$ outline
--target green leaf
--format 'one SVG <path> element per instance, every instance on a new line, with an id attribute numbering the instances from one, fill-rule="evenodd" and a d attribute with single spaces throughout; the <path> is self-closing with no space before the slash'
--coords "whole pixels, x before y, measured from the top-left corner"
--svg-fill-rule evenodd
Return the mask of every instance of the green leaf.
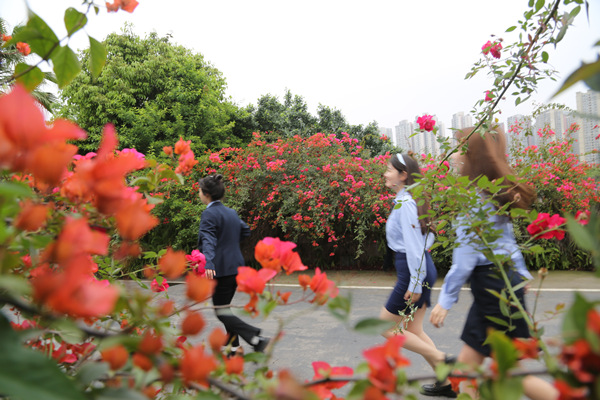
<path id="1" fill-rule="evenodd" d="M 0 386 L 2 394 L 17 399 L 73 400 L 86 400 L 85 396 L 75 388 L 74 382 L 65 375 L 58 367 L 55 362 L 39 352 L 22 346 L 16 333 L 12 329 L 6 317 L 0 314 Z"/>
<path id="2" fill-rule="evenodd" d="M 327 303 L 329 311 L 333 316 L 341 321 L 346 322 L 349 318 L 351 307 L 351 294 L 347 297 L 341 296 L 339 295 Z"/>
<path id="3" fill-rule="evenodd" d="M 65 12 L 64 19 L 66 29 L 69 37 L 71 36 L 76 32 L 84 27 L 87 23 L 87 19 L 86 15 L 80 12 L 73 7 L 69 7 Z"/>
<path id="4" fill-rule="evenodd" d="M 130 389 L 122 388 L 108 388 L 102 390 L 93 397 L 96 400 L 148 400 L 148 398 L 144 395 L 139 392 Z"/>
<path id="5" fill-rule="evenodd" d="M 545 0 L 537 0 L 535 6 L 535 11 L 536 13 L 544 6 L 545 2 Z"/>
<path id="6" fill-rule="evenodd" d="M 545 51 L 543 51 L 542 54 L 542 61 L 545 63 L 547 63 L 549 59 L 549 56 L 547 52 Z"/>
<path id="7" fill-rule="evenodd" d="M 567 312 L 563 320 L 562 335 L 567 344 L 573 343 L 577 339 L 583 337 L 586 328 L 588 311 L 594 308 L 594 304 L 589 302 L 579 293 L 575 291 L 575 299 L 572 306 Z"/>
<path id="8" fill-rule="evenodd" d="M 518 357 L 518 353 L 510 338 L 507 337 L 503 332 L 497 331 L 492 331 L 488 336 L 487 341 L 490 345 L 497 361 L 499 375 L 503 376 L 512 368 L 517 365 Z"/>
<path id="9" fill-rule="evenodd" d="M 569 233 L 577 245 L 582 248 L 586 250 L 591 251 L 598 247 L 598 243 L 594 238 L 593 232 L 589 231 L 582 225 L 576 221 L 571 216 L 567 216 L 567 228 Z M 590 223 L 589 226 L 593 226 Z"/>
<path id="10" fill-rule="evenodd" d="M 84 335 L 80 328 L 71 320 L 64 319 L 60 320 L 56 320 L 50 325 L 50 329 L 57 331 L 57 332 L 64 341 L 70 344 L 74 344 L 81 343 L 84 339 Z"/>
<path id="11" fill-rule="evenodd" d="M 105 64 L 107 56 L 107 52 L 105 46 L 101 43 L 95 39 L 90 36 L 89 38 L 90 46 L 90 50 L 89 69 L 92 75 L 92 79 L 97 79 L 99 76 Z"/>
<path id="12" fill-rule="evenodd" d="M 502 319 L 496 317 L 490 316 L 486 316 L 487 319 L 501 326 L 509 327 L 509 323 L 506 321 Z"/>
<path id="13" fill-rule="evenodd" d="M 45 60 L 49 59 L 51 55 L 50 53 L 55 47 L 59 46 L 59 40 L 51 28 L 38 16 L 30 11 L 29 15 L 29 19 L 26 26 L 18 31 L 14 36 L 12 40 L 28 43 L 32 51 L 37 54 Z"/>
<path id="14" fill-rule="evenodd" d="M 582 62 L 582 66 L 576 70 L 567 78 L 563 84 L 559 89 L 552 97 L 556 97 L 556 96 L 576 83 L 582 80 L 589 80 L 595 77 L 600 74 L 600 58 L 596 61 L 588 64 Z"/>
<path id="15" fill-rule="evenodd" d="M 60 89 L 64 88 L 81 70 L 80 64 L 76 54 L 68 47 L 64 46 L 54 51 L 51 58 L 54 66 L 53 70 L 56 76 L 58 85 Z"/>
<path id="16" fill-rule="evenodd" d="M 376 335 L 386 331 L 392 328 L 397 324 L 391 321 L 386 321 L 376 318 L 367 318 L 361 320 L 354 326 L 354 330 L 360 333 L 372 335 Z"/>
<path id="17" fill-rule="evenodd" d="M 25 63 L 19 63 L 15 68 L 15 76 L 19 77 L 15 80 L 23 85 L 29 92 L 33 91 L 36 87 L 40 85 L 44 79 L 44 74 L 37 66 L 33 67 Z"/>
<path id="18" fill-rule="evenodd" d="M 105 362 L 99 362 L 93 361 L 91 362 L 87 362 L 80 367 L 75 376 L 75 377 L 83 386 L 87 386 L 93 382 L 98 380 L 103 377 L 107 375 L 110 370 L 109 364 Z"/>
<path id="19" fill-rule="evenodd" d="M 21 183 L 9 182 L 4 181 L 0 183 L 0 196 L 7 197 L 15 197 L 28 198 L 32 196 L 32 192 L 30 188 L 26 185 Z"/>
<path id="20" fill-rule="evenodd" d="M 0 289 L 8 294 L 12 296 L 19 297 L 25 295 L 29 295 L 31 292 L 31 286 L 22 276 L 14 275 L 0 275 Z"/>
<path id="21" fill-rule="evenodd" d="M 506 31 L 506 32 L 510 32 L 514 31 L 517 27 L 516 26 L 513 26 L 509 27 Z"/>

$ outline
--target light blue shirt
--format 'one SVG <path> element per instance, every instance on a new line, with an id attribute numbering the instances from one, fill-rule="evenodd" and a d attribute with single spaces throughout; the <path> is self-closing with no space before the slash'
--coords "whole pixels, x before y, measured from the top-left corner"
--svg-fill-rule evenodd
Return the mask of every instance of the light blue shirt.
<path id="1" fill-rule="evenodd" d="M 444 309 L 449 310 L 458 300 L 460 290 L 469 278 L 472 272 L 476 266 L 492 263 L 476 248 L 478 244 L 473 242 L 473 233 L 468 234 L 467 227 L 469 217 L 462 215 L 456 221 L 457 246 L 453 251 L 453 264 L 444 281 L 438 302 Z M 508 216 L 498 216 L 491 213 L 494 209 L 492 204 L 488 202 L 482 207 L 488 216 L 488 220 L 493 224 L 493 229 L 499 231 L 499 237 L 490 245 L 495 255 L 505 255 L 510 257 L 518 273 L 528 280 L 533 278 L 525 266 L 525 262 L 515 240 L 512 224 Z M 471 215 L 475 215 L 477 211 L 481 210 L 480 206 L 470 211 Z"/>
<path id="2" fill-rule="evenodd" d="M 421 228 L 418 216 L 418 212 L 416 203 L 409 192 L 403 188 L 398 193 L 394 201 L 396 205 L 389 216 L 386 225 L 386 238 L 388 247 L 396 252 L 405 253 L 411 277 L 411 282 L 408 289 L 414 293 L 422 293 L 422 285 L 427 273 L 426 269 L 425 252 L 430 247 L 433 236 L 428 235 L 427 237 L 421 233 Z"/>

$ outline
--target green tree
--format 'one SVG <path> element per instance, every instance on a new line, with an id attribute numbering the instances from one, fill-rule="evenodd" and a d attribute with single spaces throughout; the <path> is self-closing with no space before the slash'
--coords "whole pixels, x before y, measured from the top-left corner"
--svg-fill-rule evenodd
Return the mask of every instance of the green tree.
<path id="1" fill-rule="evenodd" d="M 109 122 L 114 124 L 121 140 L 120 146 L 134 148 L 143 153 L 158 154 L 164 146 L 170 145 L 180 137 L 191 140 L 194 151 L 201 152 L 207 149 L 240 145 L 249 140 L 251 133 L 244 120 L 248 118 L 248 113 L 234 104 L 225 96 L 226 82 L 220 71 L 207 62 L 201 54 L 195 54 L 184 47 L 172 44 L 169 36 L 160 37 L 154 32 L 143 39 L 133 34 L 130 26 L 125 26 L 121 34 L 111 33 L 104 42 L 107 55 L 106 64 L 98 79 L 94 79 L 87 66 L 90 53 L 86 50 L 81 55 L 83 70 L 64 90 L 61 95 L 65 103 L 60 112 L 61 116 L 74 120 L 89 133 L 88 139 L 79 146 L 82 151 L 91 151 L 98 146 L 103 126 Z"/>
<path id="2" fill-rule="evenodd" d="M 25 56 L 17 50 L 15 45 L 7 45 L 0 46 L 0 93 L 4 93 L 8 92 L 14 80 L 14 76 L 15 66 L 24 62 Z M 56 84 L 56 79 L 53 73 L 44 71 L 42 83 L 31 92 L 32 96 L 49 112 L 53 112 L 58 103 L 58 98 L 53 92 L 41 90 Z M 0 35 L 7 35 L 11 36 L 5 20 L 0 17 Z M 17 26 L 14 30 L 13 34 L 18 31 L 21 27 Z"/>

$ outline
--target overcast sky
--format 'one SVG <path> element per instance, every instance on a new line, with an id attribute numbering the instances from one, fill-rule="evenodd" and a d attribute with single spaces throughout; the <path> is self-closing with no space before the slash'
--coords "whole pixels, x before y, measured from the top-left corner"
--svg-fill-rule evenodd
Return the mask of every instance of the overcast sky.
<path id="1" fill-rule="evenodd" d="M 411 0 L 294 0 L 139 0 L 139 5 L 132 14 L 121 11 L 108 14 L 104 8 L 96 15 L 90 15 L 86 33 L 101 41 L 111 32 L 120 32 L 126 20 L 134 24 L 134 32 L 143 37 L 154 30 L 161 36 L 171 34 L 174 42 L 201 54 L 223 74 L 228 84 L 228 95 L 239 105 L 255 104 L 262 94 L 271 94 L 282 98 L 286 88 L 304 97 L 313 115 L 319 103 L 339 109 L 353 125 L 377 121 L 381 127 L 392 128 L 404 119 L 411 120 L 424 113 L 435 114 L 450 128 L 452 114 L 460 111 L 469 112 L 492 82 L 484 76 L 466 81 L 465 76 L 480 56 L 482 45 L 494 35 L 510 41 L 515 34 L 504 34 L 507 28 L 517 23 L 527 8 L 528 0 Z M 567 76 L 582 63 L 595 60 L 599 51 L 591 48 L 600 38 L 600 2 L 591 0 L 589 22 L 582 12 L 557 49 L 550 52 L 550 64 L 560 72 L 557 82 L 542 83 L 534 100 L 538 103 L 559 102 L 575 108 L 575 92 L 588 90 L 581 84 L 555 99 L 549 99 Z M 61 36 L 65 33 L 63 15 L 67 7 L 80 8 L 80 0 L 29 0 L 27 4 Z M 0 0 L 0 16 L 12 27 L 26 19 L 26 2 L 22 0 Z M 503 119 L 516 113 L 527 114 L 532 111 L 532 101 L 515 109 L 513 99 L 501 103 Z M 87 35 L 79 33 L 72 38 L 72 48 L 87 47 Z"/>

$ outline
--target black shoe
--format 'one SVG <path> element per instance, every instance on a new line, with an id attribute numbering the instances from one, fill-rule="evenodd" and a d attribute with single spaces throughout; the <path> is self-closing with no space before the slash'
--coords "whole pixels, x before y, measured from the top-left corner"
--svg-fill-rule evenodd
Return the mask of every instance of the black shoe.
<path id="1" fill-rule="evenodd" d="M 263 352 L 270 342 L 270 338 L 259 336 L 258 339 L 258 343 L 254 345 L 253 346 L 255 352 Z"/>
<path id="2" fill-rule="evenodd" d="M 457 398 L 457 393 L 452 390 L 452 384 L 443 385 L 437 382 L 433 384 L 426 384 L 422 385 L 420 393 L 427 396 L 434 396 L 452 398 Z"/>
<path id="3" fill-rule="evenodd" d="M 457 357 L 453 355 L 445 354 L 444 357 L 444 363 L 448 365 L 451 365 L 456 364 L 457 360 Z"/>

